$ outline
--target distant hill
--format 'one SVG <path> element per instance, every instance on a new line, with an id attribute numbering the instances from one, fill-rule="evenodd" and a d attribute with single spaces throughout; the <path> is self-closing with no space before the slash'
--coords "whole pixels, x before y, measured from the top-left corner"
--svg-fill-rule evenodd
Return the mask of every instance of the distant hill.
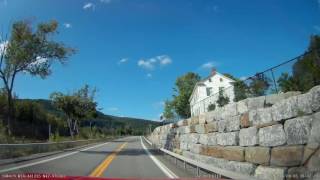
<path id="1" fill-rule="evenodd" d="M 94 119 L 86 120 L 82 122 L 81 126 L 91 126 L 89 125 L 95 126 L 100 128 L 113 129 L 130 129 L 136 133 L 137 134 L 143 133 L 148 131 L 150 128 L 153 129 L 161 124 L 158 122 L 142 119 L 126 117 L 121 117 L 110 115 L 105 114 L 101 112 L 98 112 L 98 117 Z M 47 111 L 55 115 L 63 117 L 65 115 L 64 114 L 53 106 L 50 100 L 42 99 L 20 99 L 20 101 L 29 101 L 38 103 Z"/>

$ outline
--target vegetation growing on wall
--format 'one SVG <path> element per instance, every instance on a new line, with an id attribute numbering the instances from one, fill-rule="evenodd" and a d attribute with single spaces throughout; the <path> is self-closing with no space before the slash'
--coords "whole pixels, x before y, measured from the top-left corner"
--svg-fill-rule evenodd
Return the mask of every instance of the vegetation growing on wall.
<path id="1" fill-rule="evenodd" d="M 219 88 L 219 94 L 218 98 L 217 103 L 219 107 L 222 107 L 229 103 L 230 100 L 228 99 L 230 98 L 224 95 L 224 90 L 223 88 Z"/>

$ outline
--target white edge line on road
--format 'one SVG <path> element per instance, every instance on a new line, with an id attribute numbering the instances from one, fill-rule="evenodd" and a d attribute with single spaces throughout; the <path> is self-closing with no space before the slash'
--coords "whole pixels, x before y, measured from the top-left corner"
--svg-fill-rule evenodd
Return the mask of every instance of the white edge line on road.
<path id="1" fill-rule="evenodd" d="M 143 136 L 144 140 L 150 145 L 152 145 L 152 144 L 148 139 Z"/>
<path id="2" fill-rule="evenodd" d="M 84 151 L 95 148 L 108 144 L 110 142 L 105 142 L 107 143 L 100 144 L 90 147 L 85 148 L 80 150 L 62 155 L 47 159 L 46 159 L 39 161 L 35 162 L 22 165 L 13 167 L 11 168 L 0 170 L 0 174 L 1 173 L 12 171 L 19 169 L 28 167 L 44 163 L 58 159 L 73 155 L 82 151 Z"/>
<path id="3" fill-rule="evenodd" d="M 140 135 L 141 144 L 143 148 L 147 153 L 148 155 L 153 161 L 167 176 L 168 177 L 172 179 L 175 178 L 179 178 L 178 176 L 169 169 L 155 157 L 151 154 L 144 144 L 142 140 L 142 138 Z"/>

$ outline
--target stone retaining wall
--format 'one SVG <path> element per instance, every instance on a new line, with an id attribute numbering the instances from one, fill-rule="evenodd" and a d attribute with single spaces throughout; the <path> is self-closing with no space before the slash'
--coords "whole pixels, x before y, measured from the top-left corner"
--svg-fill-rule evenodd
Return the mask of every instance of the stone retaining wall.
<path id="1" fill-rule="evenodd" d="M 320 179 L 320 86 L 316 86 L 306 93 L 292 92 L 285 93 L 246 99 L 236 103 L 229 104 L 222 108 L 217 108 L 216 110 L 172 124 L 157 127 L 149 137 L 152 142 L 160 147 L 167 149 L 200 162 L 203 162 L 216 167 L 256 177 L 260 179 Z"/>

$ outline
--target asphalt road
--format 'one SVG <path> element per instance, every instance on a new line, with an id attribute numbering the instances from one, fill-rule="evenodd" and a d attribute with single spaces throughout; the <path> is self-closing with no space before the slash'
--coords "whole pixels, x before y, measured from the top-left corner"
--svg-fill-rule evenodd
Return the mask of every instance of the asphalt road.
<path id="1" fill-rule="evenodd" d="M 148 148 L 147 143 L 139 137 L 128 137 L 126 138 L 120 139 L 110 142 L 100 144 L 74 151 L 69 151 L 46 157 L 28 161 L 21 163 L 12 164 L 4 166 L 0 166 L 0 174 L 17 173 L 50 173 L 62 175 L 77 176 L 107 177 L 122 178 L 168 178 L 189 177 L 193 176 L 176 167 L 152 149 Z"/>

